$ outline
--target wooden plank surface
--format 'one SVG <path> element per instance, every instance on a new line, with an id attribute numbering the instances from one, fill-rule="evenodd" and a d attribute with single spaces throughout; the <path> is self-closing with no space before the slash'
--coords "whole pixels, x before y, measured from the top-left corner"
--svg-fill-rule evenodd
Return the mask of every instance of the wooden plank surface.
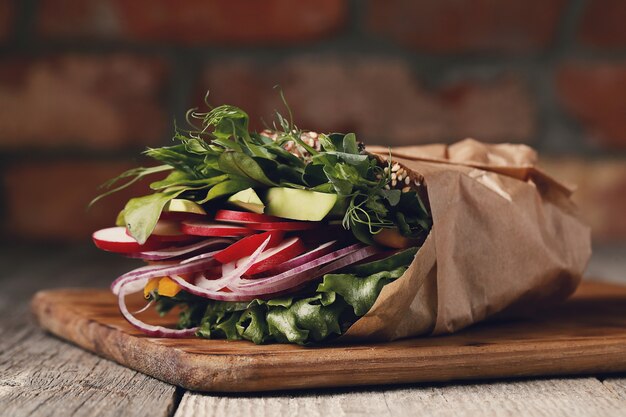
<path id="1" fill-rule="evenodd" d="M 601 373 L 626 371 L 626 287 L 603 284 L 584 284 L 571 300 L 549 312 L 540 314 L 531 319 L 479 325 L 450 336 L 405 340 L 391 343 L 311 348 L 279 344 L 257 346 L 245 341 L 235 342 L 215 340 L 149 338 L 130 326 L 119 314 L 114 297 L 106 291 L 88 290 L 61 290 L 38 293 L 33 303 L 34 311 L 42 325 L 54 333 L 98 354 L 165 381 L 190 389 L 201 391 L 235 392 L 309 388 L 507 377 Z M 135 307 L 140 307 L 142 300 L 138 296 Z"/>
<path id="2" fill-rule="evenodd" d="M 110 279 L 109 273 L 126 266 L 119 264 L 113 267 L 105 262 L 98 256 L 91 257 L 89 252 L 81 249 L 64 252 L 62 248 L 46 248 L 45 252 L 20 250 L 15 248 L 6 250 L 0 260 L 0 269 L 7 272 L 0 275 L 0 376 L 0 415 L 13 417 L 28 416 L 108 416 L 130 415 L 135 416 L 171 416 L 182 394 L 175 387 L 93 355 L 79 348 L 52 337 L 37 326 L 29 312 L 28 301 L 34 292 L 43 286 L 92 285 L 103 284 Z M 77 266 L 76 259 L 87 258 L 89 263 Z M 38 252 L 47 254 L 33 259 Z"/>
<path id="3" fill-rule="evenodd" d="M 299 392 L 277 392 L 249 395 L 211 395 L 180 391 L 176 393 L 171 386 L 91 355 L 40 330 L 31 319 L 27 310 L 28 302 L 37 289 L 70 286 L 106 287 L 113 277 L 133 267 L 133 262 L 85 247 L 8 245 L 0 249 L 0 375 L 0 416 L 66 416 L 75 411 L 80 415 L 162 416 L 174 413 L 180 395 L 184 395 L 176 416 L 197 415 L 279 415 L 289 415 L 294 411 L 304 415 L 321 416 L 364 416 L 373 414 L 388 415 L 387 406 L 397 415 L 454 416 L 501 416 L 516 415 L 539 416 L 625 415 L 619 410 L 615 412 L 615 402 L 626 399 L 626 381 L 625 377 L 575 378 L 504 381 L 489 383 L 407 385 L 396 388 L 363 388 L 351 390 L 319 390 Z M 626 269 L 626 262 L 612 262 L 616 282 Z M 38 393 L 40 395 L 17 395 L 23 391 Z M 597 271 L 605 262 L 596 262 Z M 53 391 L 58 384 L 66 389 Z M 139 391 L 143 398 L 135 398 Z"/>
<path id="4" fill-rule="evenodd" d="M 330 416 L 440 416 L 458 417 L 463 416 L 561 416 L 566 417 L 585 416 L 623 416 L 626 410 L 626 399 L 615 394 L 595 378 L 574 378 L 570 379 L 551 379 L 527 381 L 425 386 L 338 392 L 311 392 L 273 395 L 247 395 L 223 396 L 189 392 L 185 394 L 174 417 L 215 417 L 219 416 L 246 417 L 277 417 L 291 415 Z"/>

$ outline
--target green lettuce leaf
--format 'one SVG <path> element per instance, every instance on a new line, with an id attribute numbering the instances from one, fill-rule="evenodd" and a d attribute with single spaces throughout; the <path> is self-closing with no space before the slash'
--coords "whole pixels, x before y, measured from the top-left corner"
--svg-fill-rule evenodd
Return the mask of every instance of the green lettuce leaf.
<path id="1" fill-rule="evenodd" d="M 315 290 L 309 291 L 308 296 L 297 296 L 264 300 L 255 300 L 249 303 L 215 301 L 198 298 L 191 298 L 183 302 L 187 306 L 180 315 L 179 327 L 184 328 L 199 326 L 197 335 L 204 338 L 223 338 L 231 340 L 248 340 L 257 344 L 266 343 L 294 343 L 303 345 L 321 342 L 340 335 L 355 321 L 369 311 L 384 286 L 398 278 L 405 272 L 416 251 L 405 251 L 388 258 L 387 262 L 380 261 L 368 264 L 358 271 L 374 270 L 404 262 L 401 266 L 365 275 L 350 273 L 325 275 Z M 160 296 L 158 301 L 164 305 L 172 304 L 167 297 Z M 201 316 L 197 313 L 201 310 L 205 311 Z"/>

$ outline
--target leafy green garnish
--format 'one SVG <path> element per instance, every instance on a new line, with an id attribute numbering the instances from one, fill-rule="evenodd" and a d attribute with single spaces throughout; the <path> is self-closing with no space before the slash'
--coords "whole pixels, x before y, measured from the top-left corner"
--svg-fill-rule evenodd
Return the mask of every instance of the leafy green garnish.
<path id="1" fill-rule="evenodd" d="M 170 171 L 166 178 L 151 182 L 150 187 L 154 194 L 130 200 L 118 217 L 118 224 L 123 224 L 139 242 L 145 242 L 154 228 L 164 206 L 171 198 L 183 198 L 202 204 L 226 197 L 251 186 L 261 195 L 264 188 L 277 186 L 335 193 L 341 203 L 342 213 L 332 212 L 341 216 L 344 228 L 349 229 L 358 240 L 373 245 L 373 236 L 386 228 L 398 229 L 403 236 L 416 239 L 422 238 L 430 228 L 431 218 L 423 202 L 415 191 L 403 192 L 391 188 L 391 162 L 382 168 L 374 157 L 365 153 L 353 133 L 308 136 L 293 123 L 293 115 L 280 92 L 288 111 L 288 118 L 276 112 L 272 131 L 259 133 L 249 132 L 249 117 L 244 111 L 234 106 L 222 105 L 203 112 L 193 109 L 187 113 L 188 130 L 176 129 L 173 146 L 147 149 L 144 153 L 162 164 L 156 167 L 131 169 L 105 185 L 108 189 L 121 179 L 131 178 L 128 182 L 97 197 L 92 204 L 103 197 L 126 187 L 148 175 Z M 312 137 L 317 137 L 317 143 L 311 144 Z"/>

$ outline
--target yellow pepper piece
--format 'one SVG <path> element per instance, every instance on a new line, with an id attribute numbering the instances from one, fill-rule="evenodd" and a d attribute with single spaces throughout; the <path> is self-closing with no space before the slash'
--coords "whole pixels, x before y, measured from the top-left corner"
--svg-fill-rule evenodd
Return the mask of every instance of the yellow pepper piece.
<path id="1" fill-rule="evenodd" d="M 181 287 L 168 277 L 164 277 L 159 280 L 158 285 L 158 294 L 164 296 L 173 297 L 181 291 Z"/>
<path id="2" fill-rule="evenodd" d="M 146 284 L 144 288 L 144 298 L 148 299 L 151 292 L 157 289 L 160 278 L 151 278 Z"/>

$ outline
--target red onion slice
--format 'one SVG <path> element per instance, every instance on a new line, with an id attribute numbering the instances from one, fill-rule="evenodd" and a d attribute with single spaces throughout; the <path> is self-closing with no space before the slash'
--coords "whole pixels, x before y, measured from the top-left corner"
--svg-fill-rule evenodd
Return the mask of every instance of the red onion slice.
<path id="1" fill-rule="evenodd" d="M 243 274 L 263 255 L 265 249 L 271 240 L 271 236 L 268 236 L 264 242 L 257 248 L 253 254 L 248 257 L 238 266 L 233 268 L 234 261 L 232 264 L 223 264 L 222 269 L 223 273 L 222 277 L 216 280 L 209 280 L 202 276 L 196 284 L 197 288 L 215 291 L 225 288 L 231 288 L 236 281 L 240 279 Z"/>
<path id="2" fill-rule="evenodd" d="M 171 275 L 170 278 L 180 286 L 184 290 L 192 294 L 202 297 L 218 301 L 227 301 L 231 302 L 238 301 L 250 301 L 255 298 L 248 295 L 243 295 L 233 292 L 227 292 L 216 290 L 202 288 L 196 285 L 189 283 L 179 276 L 175 275 Z"/>
<path id="3" fill-rule="evenodd" d="M 180 247 L 172 247 L 160 250 L 142 252 L 131 254 L 128 257 L 139 258 L 145 260 L 161 260 L 173 258 L 192 253 L 202 249 L 204 249 L 223 244 L 228 244 L 232 243 L 232 239 L 209 239 L 189 245 Z"/>
<path id="4" fill-rule="evenodd" d="M 186 291 L 195 295 L 214 300 L 234 302 L 235 301 L 251 301 L 256 298 L 260 298 L 284 292 L 286 290 L 298 287 L 302 284 L 320 277 L 325 274 L 352 264 L 373 255 L 378 249 L 371 246 L 359 248 L 323 268 L 315 269 L 309 269 L 294 275 L 292 271 L 278 275 L 282 279 L 267 282 L 263 285 L 252 288 L 244 288 L 240 286 L 235 287 L 231 292 L 226 292 L 213 289 L 205 289 L 189 283 L 179 276 L 169 276 L 174 281 Z M 289 279 L 283 279 L 285 276 Z"/>
<path id="5" fill-rule="evenodd" d="M 379 249 L 372 246 L 367 246 L 352 252 L 321 268 L 314 269 L 318 264 L 312 267 L 308 267 L 298 273 L 294 274 L 296 268 L 292 271 L 285 272 L 274 277 L 266 278 L 256 285 L 246 284 L 237 286 L 233 291 L 242 296 L 248 295 L 257 297 L 274 294 L 288 290 L 320 277 L 326 274 L 337 270 L 357 262 L 375 254 Z M 308 263 L 315 264 L 315 261 Z"/>
<path id="6" fill-rule="evenodd" d="M 290 260 L 285 262 L 269 271 L 266 272 L 262 278 L 271 276 L 287 271 L 291 270 L 294 268 L 316 259 L 331 252 L 333 245 L 338 241 L 334 240 L 322 244 L 316 248 L 310 251 L 304 253 Z"/>
<path id="7" fill-rule="evenodd" d="M 201 254 L 181 261 L 180 263 L 181 265 L 203 259 L 213 258 L 213 256 L 217 253 L 221 251 L 219 249 L 218 251 L 214 251 L 206 253 Z"/>
<path id="8" fill-rule="evenodd" d="M 121 276 L 112 283 L 111 288 L 112 292 L 116 295 L 118 295 L 121 286 L 136 281 L 150 278 L 167 276 L 175 274 L 179 275 L 193 273 L 202 271 L 213 263 L 212 257 L 207 259 L 201 259 L 188 263 L 163 266 L 152 266 L 139 268 Z"/>
<path id="9" fill-rule="evenodd" d="M 270 282 L 277 282 L 285 280 L 289 280 L 293 276 L 321 266 L 325 264 L 336 260 L 349 254 L 357 251 L 363 247 L 361 244 L 356 244 L 340 249 L 296 267 L 292 269 L 270 277 L 254 279 L 245 279 L 240 282 L 238 286 L 239 289 L 248 288 L 256 288 Z"/>
<path id="10" fill-rule="evenodd" d="M 127 285 L 122 284 L 119 290 L 118 299 L 118 303 L 120 311 L 124 317 L 129 323 L 149 336 L 160 337 L 182 338 L 185 337 L 193 336 L 198 329 L 198 327 L 187 329 L 183 329 L 181 330 L 168 328 L 161 326 L 151 325 L 144 322 L 135 317 L 128 309 L 125 300 L 126 295 L 134 293 L 132 291 L 128 291 Z"/>
<path id="11" fill-rule="evenodd" d="M 139 314 L 144 312 L 150 308 L 153 303 L 153 301 L 150 301 L 142 308 L 132 313 L 133 314 Z"/>

